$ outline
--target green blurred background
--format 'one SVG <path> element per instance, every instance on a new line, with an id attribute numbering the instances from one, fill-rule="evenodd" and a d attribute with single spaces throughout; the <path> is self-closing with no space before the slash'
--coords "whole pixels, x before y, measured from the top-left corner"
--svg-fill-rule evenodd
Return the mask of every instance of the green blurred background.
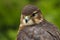
<path id="1" fill-rule="evenodd" d="M 38 9 L 41 9 L 43 16 L 44 14 L 45 19 L 54 24 L 58 27 L 59 30 L 60 28 L 60 0 L 0 0 L 0 40 L 16 40 L 17 33 L 20 21 L 20 15 L 21 11 L 24 6 L 29 4 L 33 4 L 38 7 L 40 8 Z"/>

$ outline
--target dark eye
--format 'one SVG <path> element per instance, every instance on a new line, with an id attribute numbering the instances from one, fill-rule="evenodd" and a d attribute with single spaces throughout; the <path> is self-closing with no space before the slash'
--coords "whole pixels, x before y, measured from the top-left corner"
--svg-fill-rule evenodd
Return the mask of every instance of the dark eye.
<path id="1" fill-rule="evenodd" d="M 31 15 L 33 16 L 32 17 L 36 15 L 36 13 L 35 13 Z"/>

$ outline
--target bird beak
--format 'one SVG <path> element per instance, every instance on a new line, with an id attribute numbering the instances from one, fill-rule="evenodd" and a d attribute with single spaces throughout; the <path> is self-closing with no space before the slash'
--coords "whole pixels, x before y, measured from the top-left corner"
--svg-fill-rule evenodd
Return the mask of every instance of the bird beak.
<path id="1" fill-rule="evenodd" d="M 25 19 L 26 24 L 29 20 L 29 16 L 26 16 Z"/>

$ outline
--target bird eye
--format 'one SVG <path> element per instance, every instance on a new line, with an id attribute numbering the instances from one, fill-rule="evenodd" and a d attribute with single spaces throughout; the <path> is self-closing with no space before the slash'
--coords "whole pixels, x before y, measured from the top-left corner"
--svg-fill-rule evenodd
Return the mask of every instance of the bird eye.
<path id="1" fill-rule="evenodd" d="M 31 15 L 33 16 L 32 17 L 36 15 L 36 13 L 35 13 Z"/>

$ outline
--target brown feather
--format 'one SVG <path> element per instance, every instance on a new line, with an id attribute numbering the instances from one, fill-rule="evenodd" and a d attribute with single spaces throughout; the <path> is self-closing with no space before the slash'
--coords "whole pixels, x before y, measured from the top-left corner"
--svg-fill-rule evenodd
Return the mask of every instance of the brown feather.
<path id="1" fill-rule="evenodd" d="M 37 24 L 25 27 L 24 29 L 20 31 L 17 37 L 17 40 L 23 40 L 21 39 L 28 40 L 60 40 L 60 33 L 56 33 L 59 32 L 57 28 L 52 24 L 51 24 L 45 20 L 39 24 Z M 22 36 L 23 36 L 23 37 L 22 38 Z"/>
<path id="2" fill-rule="evenodd" d="M 22 14 L 25 15 L 29 15 L 33 14 L 33 12 L 37 10 L 37 11 L 41 11 L 39 10 L 38 9 L 36 6 L 30 5 L 28 5 L 24 7 L 22 11 Z"/>

